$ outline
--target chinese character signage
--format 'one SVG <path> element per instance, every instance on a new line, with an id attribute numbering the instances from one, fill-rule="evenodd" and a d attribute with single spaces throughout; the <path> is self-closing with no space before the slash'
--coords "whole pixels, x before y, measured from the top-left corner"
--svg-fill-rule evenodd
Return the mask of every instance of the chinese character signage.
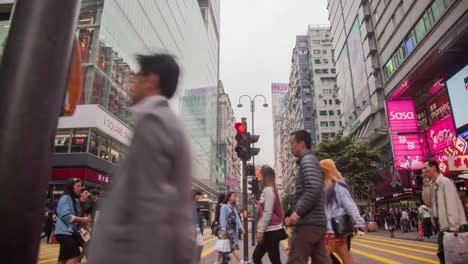
<path id="1" fill-rule="evenodd" d="M 272 93 L 279 93 L 283 94 L 287 93 L 288 89 L 288 84 L 282 83 L 272 83 Z"/>
<path id="2" fill-rule="evenodd" d="M 392 135 L 391 137 L 394 157 L 395 162 L 395 166 L 397 170 L 417 170 L 422 168 L 425 155 L 424 147 L 424 140 L 421 134 L 414 134 L 412 135 Z"/>
<path id="3" fill-rule="evenodd" d="M 391 133 L 410 132 L 418 132 L 418 121 L 414 104 L 413 100 L 387 100 L 386 103 L 386 108 L 389 125 Z"/>
<path id="4" fill-rule="evenodd" d="M 417 112 L 418 127 L 420 131 L 424 131 L 429 125 L 427 117 L 427 112 L 425 106 L 418 108 L 416 114 Z"/>
<path id="5" fill-rule="evenodd" d="M 431 154 L 435 154 L 443 151 L 447 148 L 452 147 L 456 138 L 456 134 L 454 125 L 451 117 L 447 117 L 441 120 L 434 124 L 426 130 L 426 134 L 430 152 Z"/>
<path id="6" fill-rule="evenodd" d="M 428 106 L 430 123 L 434 124 L 439 121 L 446 117 L 451 115 L 451 110 L 449 101 L 448 96 L 446 92 L 443 92 L 433 98 L 429 101 L 427 106 Z"/>

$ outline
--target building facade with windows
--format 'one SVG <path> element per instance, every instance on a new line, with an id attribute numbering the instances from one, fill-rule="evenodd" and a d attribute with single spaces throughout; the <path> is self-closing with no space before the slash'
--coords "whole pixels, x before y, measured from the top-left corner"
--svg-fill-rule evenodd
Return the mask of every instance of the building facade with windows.
<path id="1" fill-rule="evenodd" d="M 78 21 L 77 34 L 81 51 L 83 78 L 84 85 L 80 103 L 84 105 L 100 105 L 100 109 L 118 120 L 121 126 L 133 129 L 133 117 L 128 107 L 129 101 L 129 90 L 134 74 L 139 71 L 136 54 L 169 53 L 176 57 L 182 72 L 177 93 L 170 102 L 171 108 L 180 116 L 186 127 L 191 140 L 193 153 L 193 185 L 211 196 L 217 196 L 217 180 L 219 172 L 219 165 L 217 159 L 217 88 L 219 76 L 220 5 L 219 0 L 186 0 L 182 1 L 160 0 L 83 0 Z M 0 4 L 1 21 L 0 40 L 2 47 L 7 36 L 10 17 L 14 2 L 2 0 Z M 82 127 L 76 131 L 71 127 L 69 138 L 76 137 L 81 146 L 76 148 L 90 148 L 98 141 L 91 141 L 92 136 L 80 137 L 86 134 Z M 112 162 L 112 155 L 102 151 L 98 153 L 88 152 L 99 159 Z M 59 128 L 56 143 L 61 142 L 62 132 L 69 133 Z M 98 172 L 111 175 L 112 170 Z M 88 127 L 88 134 L 93 135 L 93 129 Z M 125 145 L 119 142 L 118 150 Z M 70 151 L 76 149 L 72 144 Z"/>
<path id="2" fill-rule="evenodd" d="M 236 134 L 236 131 L 234 125 L 236 121 L 229 95 L 225 92 L 221 80 L 219 83 L 219 127 L 218 125 L 219 132 L 218 153 L 220 168 L 220 176 L 218 180 L 219 191 L 240 191 L 241 172 L 240 161 L 235 150 L 236 143 L 234 139 Z"/>
<path id="3" fill-rule="evenodd" d="M 442 163 L 441 169 L 448 175 L 457 175 L 449 168 L 450 155 L 457 155 L 449 151 L 456 137 L 468 134 L 468 121 L 462 118 L 467 114 L 460 114 L 464 106 L 459 102 L 460 98 L 468 100 L 465 87 L 468 56 L 466 51 L 468 26 L 468 2 L 461 0 L 396 1 L 378 0 L 356 1 L 328 0 L 329 19 L 332 27 L 333 43 L 338 55 L 336 65 L 339 90 L 343 97 L 342 110 L 345 114 L 344 121 L 349 133 L 357 138 L 369 141 L 371 145 L 380 148 L 382 153 L 381 173 L 386 180 L 374 186 L 372 195 L 377 206 L 412 206 L 419 200 L 421 183 L 421 168 L 425 157 L 432 157 Z M 461 192 L 466 200 L 466 183 Z"/>
<path id="4" fill-rule="evenodd" d="M 313 147 L 324 139 L 333 137 L 341 131 L 341 118 L 340 101 L 336 81 L 336 72 L 334 66 L 334 55 L 329 26 L 310 25 L 306 35 L 296 37 L 296 45 L 293 51 L 289 88 L 287 92 L 282 96 L 284 110 L 282 114 L 280 130 L 280 154 L 275 157 L 280 169 L 283 194 L 290 194 L 294 192 L 294 180 L 297 172 L 296 159 L 290 151 L 289 141 L 291 133 L 297 130 L 304 129 L 310 133 Z"/>
<path id="5" fill-rule="evenodd" d="M 334 66 L 334 51 L 331 39 L 330 30 L 330 26 L 312 25 L 308 27 L 308 38 L 309 56 L 311 83 L 311 94 L 313 106 L 307 106 L 306 111 L 314 110 L 312 119 L 315 132 L 315 140 L 317 143 L 324 139 L 333 137 L 342 130 L 340 99 L 338 92 L 338 87 L 336 81 L 336 70 Z M 306 123 L 309 120 L 305 119 Z"/>

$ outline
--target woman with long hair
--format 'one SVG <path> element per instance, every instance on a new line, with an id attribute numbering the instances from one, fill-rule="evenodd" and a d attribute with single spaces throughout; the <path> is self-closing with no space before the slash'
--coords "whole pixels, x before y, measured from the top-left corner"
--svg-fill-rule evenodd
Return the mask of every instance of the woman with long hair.
<path id="1" fill-rule="evenodd" d="M 228 239 L 230 243 L 231 252 L 239 263 L 241 261 L 240 248 L 238 242 L 239 232 L 244 233 L 241 223 L 239 215 L 235 205 L 237 198 L 235 192 L 229 192 L 226 196 L 226 204 L 222 205 L 219 219 L 220 225 L 220 237 Z M 217 263 L 219 263 L 222 253 L 218 254 Z"/>
<path id="2" fill-rule="evenodd" d="M 280 200 L 277 189 L 275 179 L 275 171 L 270 167 L 265 165 L 261 167 L 260 173 L 263 179 L 262 184 L 264 188 L 257 206 L 258 210 L 257 230 L 256 239 L 258 243 L 253 253 L 253 258 L 254 264 L 261 264 L 263 256 L 267 253 L 272 264 L 281 264 L 279 246 L 281 240 L 286 238 L 286 234 L 282 225 L 283 220 Z"/>
<path id="3" fill-rule="evenodd" d="M 330 221 L 333 217 L 337 217 L 342 215 L 347 214 L 354 220 L 356 224 L 355 226 L 364 230 L 366 229 L 366 224 L 364 220 L 361 216 L 352 196 L 350 187 L 336 167 L 334 161 L 330 159 L 325 159 L 319 162 L 324 175 L 325 195 L 325 209 L 328 220 L 327 223 L 327 233 L 325 237 L 325 243 L 328 256 L 333 252 L 337 253 L 343 261 L 344 264 L 352 264 L 356 263 L 348 248 L 347 241 L 349 235 L 340 237 L 336 236 Z"/>
<path id="4" fill-rule="evenodd" d="M 74 235 L 74 232 L 78 229 L 79 224 L 88 225 L 91 220 L 87 217 L 81 217 L 81 211 L 79 203 L 79 197 L 81 190 L 81 179 L 71 179 L 66 184 L 64 188 L 64 193 L 58 202 L 57 211 L 57 219 L 55 231 L 54 233 L 57 240 L 60 245 L 59 257 L 58 258 L 59 264 L 77 264 L 81 253 L 79 243 L 77 239 Z"/>

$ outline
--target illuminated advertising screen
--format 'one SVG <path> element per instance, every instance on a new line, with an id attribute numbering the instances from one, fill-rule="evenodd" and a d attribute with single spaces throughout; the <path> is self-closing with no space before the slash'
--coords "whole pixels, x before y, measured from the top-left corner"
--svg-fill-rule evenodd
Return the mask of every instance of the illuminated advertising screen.
<path id="1" fill-rule="evenodd" d="M 390 131 L 391 133 L 410 132 L 418 132 L 418 121 L 415 106 L 413 100 L 386 100 L 386 108 L 389 125 Z"/>
<path id="2" fill-rule="evenodd" d="M 455 123 L 455 128 L 460 128 L 468 124 L 467 104 L 468 100 L 468 64 L 465 67 L 449 79 L 446 82 L 449 95 L 452 107 L 452 112 L 454 117 Z"/>
<path id="3" fill-rule="evenodd" d="M 435 154 L 441 152 L 445 149 L 453 146 L 455 140 L 457 136 L 453 121 L 450 116 L 441 120 L 429 127 L 426 131 L 427 141 L 429 146 L 430 154 Z"/>
<path id="4" fill-rule="evenodd" d="M 391 138 L 395 163 L 396 170 L 417 170 L 422 168 L 424 160 L 425 154 L 425 141 L 422 134 L 414 134 L 410 135 L 392 135 Z"/>

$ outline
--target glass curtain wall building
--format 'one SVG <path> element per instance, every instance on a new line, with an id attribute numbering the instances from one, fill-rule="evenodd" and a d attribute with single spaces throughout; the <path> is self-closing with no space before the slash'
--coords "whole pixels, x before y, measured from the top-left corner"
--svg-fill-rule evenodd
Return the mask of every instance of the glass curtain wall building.
<path id="1" fill-rule="evenodd" d="M 97 104 L 124 123 L 132 127 L 132 115 L 128 108 L 129 98 L 128 92 L 135 72 L 139 71 L 136 59 L 137 54 L 168 53 L 176 57 L 181 67 L 181 74 L 178 91 L 170 103 L 185 124 L 192 143 L 193 157 L 193 171 L 194 185 L 213 196 L 217 194 L 217 186 L 216 182 L 219 172 L 217 161 L 217 88 L 219 75 L 220 5 L 219 0 L 185 0 L 181 1 L 163 0 L 83 0 L 76 32 L 81 50 L 83 77 L 83 90 L 80 104 Z M 7 36 L 10 16 L 14 1 L 1 0 L 0 5 L 0 51 L 2 50 Z M 74 137 L 74 129 L 67 131 L 59 131 L 56 143 L 70 144 L 64 139 Z M 104 157 L 112 162 L 111 154 Z M 66 147 L 58 145 L 56 151 Z"/>

